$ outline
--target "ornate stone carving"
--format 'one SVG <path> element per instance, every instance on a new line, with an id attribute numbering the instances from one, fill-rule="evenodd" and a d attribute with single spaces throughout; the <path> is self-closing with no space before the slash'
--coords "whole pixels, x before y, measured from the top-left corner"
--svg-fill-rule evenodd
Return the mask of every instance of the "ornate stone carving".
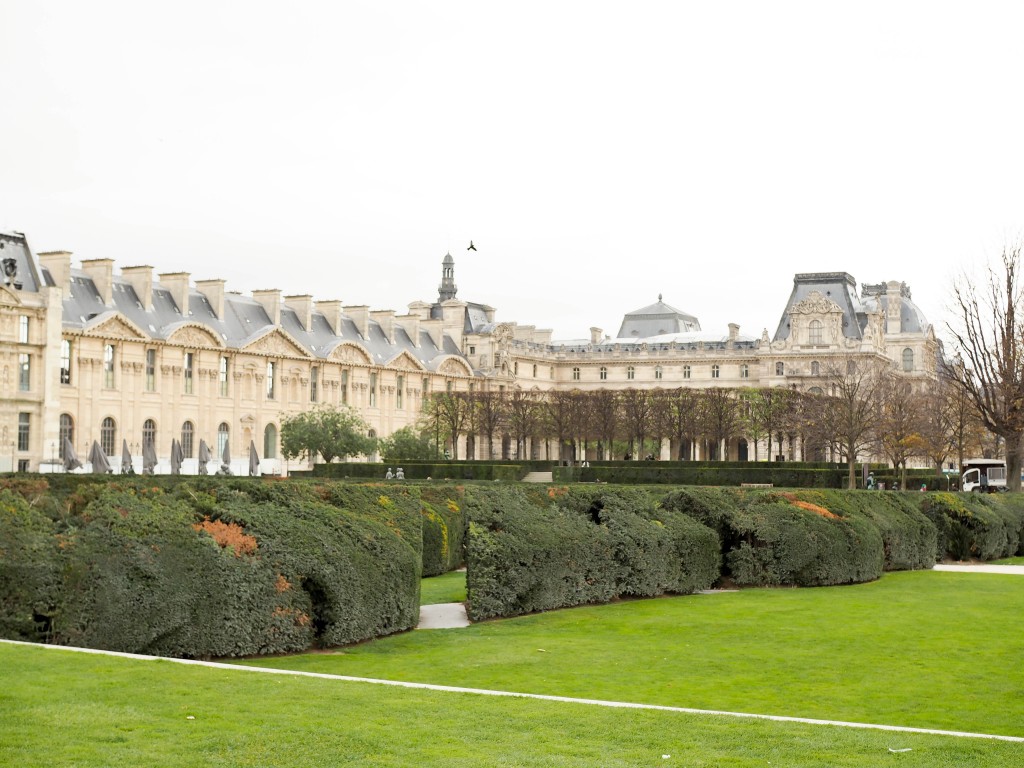
<path id="1" fill-rule="evenodd" d="M 360 348 L 352 344 L 342 344 L 337 347 L 331 355 L 331 359 L 346 363 L 367 364 L 371 364 L 372 362 L 368 354 Z"/>
<path id="2" fill-rule="evenodd" d="M 245 347 L 245 352 L 252 352 L 269 356 L 297 356 L 308 357 L 307 353 L 278 332 L 273 332 Z"/>
<path id="3" fill-rule="evenodd" d="M 454 359 L 450 358 L 441 364 L 438 370 L 441 375 L 451 375 L 462 376 L 467 375 L 467 371 L 464 365 Z"/>
<path id="4" fill-rule="evenodd" d="M 174 332 L 169 338 L 167 342 L 184 346 L 203 348 L 218 348 L 222 346 L 216 338 L 209 332 L 194 326 L 189 326 Z"/>
<path id="5" fill-rule="evenodd" d="M 136 340 L 145 339 L 148 337 L 142 335 L 132 327 L 125 321 L 119 317 L 112 317 L 106 321 L 87 331 L 88 335 L 97 336 L 101 336 L 107 338 L 114 338 Z"/>
<path id="6" fill-rule="evenodd" d="M 842 308 L 834 301 L 826 297 L 818 291 L 812 291 L 806 298 L 794 305 L 790 310 L 790 314 L 800 314 L 804 315 L 817 314 L 828 314 L 836 312 L 842 314 Z"/>
<path id="7" fill-rule="evenodd" d="M 407 353 L 402 353 L 388 365 L 391 367 L 399 370 L 414 371 L 422 370 L 421 368 L 412 361 Z"/>

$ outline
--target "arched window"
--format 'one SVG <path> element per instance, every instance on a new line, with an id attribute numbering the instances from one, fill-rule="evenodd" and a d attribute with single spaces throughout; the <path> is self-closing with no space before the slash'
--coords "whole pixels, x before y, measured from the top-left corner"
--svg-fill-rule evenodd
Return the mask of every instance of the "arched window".
<path id="1" fill-rule="evenodd" d="M 599 374 L 600 380 L 607 380 L 608 371 L 606 366 L 601 366 L 599 370 Z"/>
<path id="2" fill-rule="evenodd" d="M 627 366 L 627 379 L 632 381 L 635 377 L 635 368 L 632 366 Z"/>
<path id="3" fill-rule="evenodd" d="M 720 366 L 717 364 L 713 364 L 711 368 L 711 376 L 714 380 L 720 378 Z"/>
<path id="4" fill-rule="evenodd" d="M 684 365 L 682 368 L 683 379 L 691 379 L 691 365 Z"/>
<path id="5" fill-rule="evenodd" d="M 66 441 L 74 446 L 74 421 L 70 414 L 64 413 L 60 415 L 59 424 L 59 436 L 60 440 L 59 451 L 59 458 L 65 459 L 65 447 Z"/>
<path id="6" fill-rule="evenodd" d="M 535 363 L 532 367 L 532 374 L 533 378 L 537 378 L 537 366 Z"/>
<path id="7" fill-rule="evenodd" d="M 264 458 L 270 459 L 276 457 L 277 430 L 274 424 L 269 424 L 265 427 L 264 434 Z"/>
<path id="8" fill-rule="evenodd" d="M 811 361 L 811 375 L 817 376 L 820 375 L 820 366 L 818 361 Z"/>
<path id="9" fill-rule="evenodd" d="M 776 376 L 780 376 L 784 375 L 784 362 L 776 362 L 775 369 Z"/>
<path id="10" fill-rule="evenodd" d="M 573 367 L 572 372 L 572 380 L 576 381 L 580 380 L 580 367 Z"/>
<path id="11" fill-rule="evenodd" d="M 902 353 L 902 360 L 903 370 L 906 372 L 911 372 L 914 368 L 914 351 L 910 348 L 905 348 Z"/>
<path id="12" fill-rule="evenodd" d="M 156 426 L 155 421 L 151 419 L 147 419 L 143 424 L 142 439 L 143 450 L 148 446 L 155 448 L 156 438 Z"/>
<path id="13" fill-rule="evenodd" d="M 823 323 L 819 320 L 813 320 L 809 322 L 808 331 L 808 338 L 809 344 L 815 345 L 819 345 L 823 344 Z"/>
<path id="14" fill-rule="evenodd" d="M 854 375 L 856 372 L 856 361 L 850 359 L 847 363 L 847 375 Z"/>
<path id="15" fill-rule="evenodd" d="M 100 436 L 101 448 L 107 456 L 111 456 L 115 454 L 116 440 L 116 423 L 112 417 L 105 417 L 101 423 Z"/>
<path id="16" fill-rule="evenodd" d="M 184 458 L 193 458 L 194 433 L 194 424 L 190 421 L 183 422 L 181 433 L 181 447 Z"/>
<path id="17" fill-rule="evenodd" d="M 823 395 L 823 391 L 820 387 L 812 387 L 807 391 L 811 394 L 816 395 Z"/>
<path id="18" fill-rule="evenodd" d="M 216 459 L 222 459 L 225 448 L 229 442 L 229 428 L 227 423 L 221 423 L 218 428 L 217 437 L 217 450 Z"/>
<path id="19" fill-rule="evenodd" d="M 661 380 L 663 376 L 663 370 L 661 366 L 656 366 L 654 371 L 656 380 Z"/>
<path id="20" fill-rule="evenodd" d="M 744 363 L 740 365 L 740 377 L 743 379 L 749 379 L 749 365 Z"/>

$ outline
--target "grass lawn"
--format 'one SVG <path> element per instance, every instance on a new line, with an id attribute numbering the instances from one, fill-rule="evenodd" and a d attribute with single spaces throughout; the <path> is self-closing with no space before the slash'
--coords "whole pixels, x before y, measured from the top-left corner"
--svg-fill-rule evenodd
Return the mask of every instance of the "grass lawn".
<path id="1" fill-rule="evenodd" d="M 466 601 L 466 571 L 457 571 L 438 576 L 421 579 L 421 605 L 428 605 L 444 603 L 462 602 Z"/>
<path id="2" fill-rule="evenodd" d="M 0 764 L 22 767 L 250 766 L 261 768 L 323 766 L 527 766 L 541 768 L 569 766 L 703 766 L 817 768 L 821 766 L 862 767 L 897 764 L 903 768 L 1002 767 L 1024 763 L 1024 744 L 655 712 L 607 709 L 585 705 L 485 697 L 185 666 L 165 661 L 140 661 L 0 644 Z M 890 748 L 912 750 L 894 755 Z"/>
<path id="3" fill-rule="evenodd" d="M 759 590 L 624 602 L 481 623 L 464 629 L 410 632 L 327 653 L 253 660 L 244 663 L 357 676 L 644 703 L 1024 736 L 1024 633 L 1020 632 L 1019 616 L 1024 615 L 1024 579 L 1016 576 L 930 572 L 891 573 L 875 583 L 831 588 Z"/>
<path id="4" fill-rule="evenodd" d="M 1024 565 L 1024 557 L 1011 557 L 993 561 L 993 564 L 1020 565 Z"/>

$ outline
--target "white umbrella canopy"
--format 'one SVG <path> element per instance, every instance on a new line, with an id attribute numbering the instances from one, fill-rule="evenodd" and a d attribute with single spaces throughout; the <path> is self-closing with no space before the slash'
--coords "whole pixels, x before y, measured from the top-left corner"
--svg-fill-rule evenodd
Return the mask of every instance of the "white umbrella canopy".
<path id="1" fill-rule="evenodd" d="M 249 452 L 249 476 L 257 476 L 259 472 L 259 466 L 260 462 L 254 441 L 251 440 Z"/>
<path id="2" fill-rule="evenodd" d="M 207 475 L 208 473 L 207 463 L 211 460 L 212 455 L 204 439 L 201 438 L 198 451 L 198 474 L 203 475 Z"/>
<path id="3" fill-rule="evenodd" d="M 143 447 L 143 473 L 149 475 L 154 474 L 158 460 L 155 450 L 155 446 L 153 442 L 144 440 Z"/>
<path id="4" fill-rule="evenodd" d="M 182 463 L 184 458 L 183 450 L 179 441 L 175 437 L 172 441 L 170 460 L 171 464 L 171 475 L 180 475 Z"/>
<path id="5" fill-rule="evenodd" d="M 111 468 L 106 456 L 102 450 L 98 442 L 94 440 L 87 460 L 92 464 L 92 469 L 93 473 L 106 474 L 110 472 Z"/>
<path id="6" fill-rule="evenodd" d="M 129 475 L 134 474 L 132 463 L 132 459 L 126 439 L 123 439 L 121 466 L 121 474 Z"/>
<path id="7" fill-rule="evenodd" d="M 73 446 L 69 438 L 65 435 L 63 445 L 64 467 L 66 472 L 82 467 L 82 463 L 78 458 Z"/>

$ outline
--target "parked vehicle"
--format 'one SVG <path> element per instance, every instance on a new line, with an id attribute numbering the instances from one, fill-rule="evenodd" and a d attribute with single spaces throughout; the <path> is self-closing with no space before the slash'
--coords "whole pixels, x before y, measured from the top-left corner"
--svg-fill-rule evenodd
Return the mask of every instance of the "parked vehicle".
<path id="1" fill-rule="evenodd" d="M 962 469 L 961 482 L 961 490 L 965 492 L 1002 492 L 1007 490 L 1006 477 L 1006 465 L 1004 459 L 979 459 L 965 459 Z"/>

